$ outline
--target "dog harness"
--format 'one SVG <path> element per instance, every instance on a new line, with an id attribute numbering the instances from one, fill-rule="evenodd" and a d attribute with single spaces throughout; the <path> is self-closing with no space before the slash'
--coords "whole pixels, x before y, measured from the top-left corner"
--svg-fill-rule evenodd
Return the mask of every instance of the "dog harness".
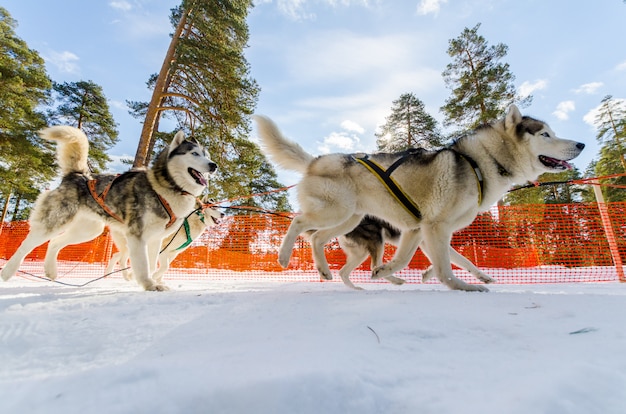
<path id="1" fill-rule="evenodd" d="M 183 226 L 185 233 L 186 237 L 186 241 L 180 246 L 175 249 L 176 251 L 181 250 L 182 250 L 188 246 L 193 242 L 193 238 L 191 236 L 190 228 L 188 220 L 188 218 L 185 218 L 183 222 Z M 200 220 L 203 224 L 205 223 L 204 218 L 204 213 L 203 213 L 201 208 L 195 211 L 195 214 L 199 216 Z"/>
<path id="2" fill-rule="evenodd" d="M 364 154 L 360 156 L 351 155 L 353 159 L 364 166 L 378 178 L 396 200 L 418 221 L 422 218 L 421 213 L 415 202 L 411 198 L 391 176 L 394 170 L 399 166 L 410 156 L 423 151 L 422 149 L 410 149 L 385 170 L 381 165 L 370 159 L 368 154 Z M 482 204 L 484 182 L 482 174 L 478 165 L 472 158 L 449 148 L 470 164 L 474 173 L 476 179 L 478 194 L 478 205 Z"/>
<path id="3" fill-rule="evenodd" d="M 408 194 L 405 193 L 400 186 L 391 176 L 394 170 L 406 160 L 408 156 L 418 151 L 419 150 L 412 151 L 410 149 L 408 154 L 403 156 L 396 161 L 386 170 L 377 163 L 370 159 L 368 154 L 364 154 L 363 156 L 353 156 L 354 160 L 365 166 L 368 170 L 374 174 L 389 191 L 400 204 L 418 221 L 420 221 L 422 217 L 418 207 Z"/>
<path id="4" fill-rule="evenodd" d="M 105 202 L 106 196 L 115 181 L 119 175 L 118 175 L 108 184 L 100 194 L 97 193 L 97 179 L 92 179 L 87 181 L 88 188 L 92 197 L 108 215 L 120 222 L 125 222 L 122 218 L 110 209 Z M 161 204 L 170 218 L 169 222 L 165 226 L 166 229 L 176 222 L 177 218 L 168 202 L 163 197 L 157 193 L 157 196 Z"/>

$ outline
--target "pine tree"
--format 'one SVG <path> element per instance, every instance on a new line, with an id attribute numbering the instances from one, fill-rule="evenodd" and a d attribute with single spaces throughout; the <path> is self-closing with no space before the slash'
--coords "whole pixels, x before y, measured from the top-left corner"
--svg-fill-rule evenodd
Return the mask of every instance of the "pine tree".
<path id="1" fill-rule="evenodd" d="M 161 70 L 150 82 L 153 86 L 153 95 L 146 109 L 145 119 L 134 165 L 143 166 L 148 163 L 150 154 L 155 145 L 154 133 L 158 130 L 159 118 L 164 111 L 172 111 L 183 114 L 185 123 L 192 129 L 201 124 L 211 136 L 219 140 L 231 135 L 249 134 L 249 121 L 245 118 L 252 113 L 258 95 L 259 89 L 255 81 L 249 77 L 249 66 L 243 52 L 248 40 L 248 31 L 246 20 L 248 9 L 252 4 L 250 0 L 184 0 L 179 8 L 173 9 L 171 18 L 175 30 Z"/>
<path id="2" fill-rule="evenodd" d="M 0 193 L 3 205 L 0 221 L 4 221 L 13 194 L 13 212 L 20 213 L 21 204 L 34 201 L 43 183 L 47 182 L 53 177 L 55 172 L 53 156 L 46 143 L 37 136 L 36 131 L 47 125 L 45 117 L 37 108 L 46 103 L 52 83 L 46 74 L 44 61 L 35 50 L 28 48 L 27 44 L 14 33 L 17 23 L 4 8 L 0 7 L 0 152 L 2 156 L 0 163 Z"/>
<path id="3" fill-rule="evenodd" d="M 90 146 L 89 153 L 90 167 L 97 172 L 106 170 L 106 163 L 110 161 L 107 151 L 117 143 L 118 139 L 117 125 L 109 109 L 109 105 L 101 87 L 92 81 L 79 81 L 75 82 L 53 83 L 55 106 L 50 112 L 50 117 L 53 122 L 73 126 L 83 130 L 89 139 Z"/>
<path id="4" fill-rule="evenodd" d="M 599 160 L 595 164 L 595 175 L 599 177 L 623 173 L 626 173 L 626 163 L 625 159 L 626 145 L 626 103 L 614 99 L 610 94 L 603 98 L 597 115 L 594 122 L 598 130 L 596 138 L 601 145 Z M 626 201 L 626 191 L 622 188 L 614 187 L 611 185 L 617 185 L 622 186 L 626 185 L 626 177 L 623 176 L 602 180 L 601 183 L 606 185 L 602 187 L 603 194 L 606 202 L 621 201 Z"/>
<path id="5" fill-rule="evenodd" d="M 411 93 L 406 93 L 401 95 L 399 99 L 393 101 L 391 115 L 386 118 L 386 122 L 381 128 L 380 132 L 376 133 L 378 150 L 385 152 L 395 152 L 405 150 L 409 148 L 421 147 L 429 149 L 440 147 L 442 143 L 441 135 L 438 129 L 437 122 L 431 115 L 427 113 L 423 102 Z"/>
<path id="6" fill-rule="evenodd" d="M 465 28 L 459 37 L 449 41 L 449 46 L 447 53 L 453 58 L 453 62 L 448 64 L 442 75 L 446 84 L 452 91 L 452 96 L 446 100 L 446 104 L 440 109 L 445 115 L 444 127 L 453 125 L 460 130 L 466 131 L 494 121 L 503 116 L 507 107 L 514 102 L 519 106 L 526 106 L 531 102 L 532 97 L 521 98 L 517 96 L 513 82 L 515 78 L 511 72 L 508 64 L 500 62 L 508 53 L 508 46 L 501 43 L 490 47 L 484 37 L 478 34 L 480 23 L 471 29 Z"/>
<path id="7" fill-rule="evenodd" d="M 169 134 L 157 131 L 160 117 L 166 114 L 177 120 L 178 126 L 193 135 L 209 149 L 212 158 L 219 166 L 218 172 L 211 181 L 210 194 L 217 199 L 221 199 L 268 191 L 282 186 L 276 179 L 275 171 L 262 154 L 257 146 L 248 140 L 251 130 L 249 115 L 253 113 L 259 91 L 256 81 L 249 76 L 249 66 L 243 53 L 248 39 L 248 31 L 245 19 L 252 1 L 246 0 L 183 0 L 181 6 L 172 10 L 171 20 L 175 31 L 162 68 L 159 73 L 150 77 L 146 85 L 154 91 L 150 103 L 128 101 L 131 115 L 145 119 L 134 165 L 139 166 L 147 164 L 152 153 L 170 139 Z M 240 199 L 237 203 L 283 211 L 290 209 L 285 193 L 273 193 L 259 199 Z"/>

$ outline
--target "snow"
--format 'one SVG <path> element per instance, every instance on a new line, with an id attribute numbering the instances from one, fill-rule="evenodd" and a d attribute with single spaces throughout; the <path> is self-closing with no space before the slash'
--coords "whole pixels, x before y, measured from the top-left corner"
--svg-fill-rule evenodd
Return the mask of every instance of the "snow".
<path id="1" fill-rule="evenodd" d="M 0 286 L 0 413 L 402 413 L 524 413 L 626 413 L 626 284 L 614 283 L 492 285 L 489 293 L 452 292 L 439 285 L 365 285 L 366 291 L 350 291 L 340 283 L 221 281 L 173 281 L 169 292 L 142 292 L 133 284 L 109 278 L 80 288 L 14 278 Z"/>

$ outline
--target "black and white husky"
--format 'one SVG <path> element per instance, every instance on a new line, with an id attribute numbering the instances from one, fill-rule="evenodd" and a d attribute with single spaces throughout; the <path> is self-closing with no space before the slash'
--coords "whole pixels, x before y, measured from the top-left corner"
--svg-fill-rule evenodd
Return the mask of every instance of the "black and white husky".
<path id="1" fill-rule="evenodd" d="M 57 160 L 62 176 L 61 184 L 57 188 L 40 195 L 29 218 L 30 232 L 0 273 L 3 280 L 9 280 L 16 272 L 26 256 L 36 247 L 50 240 L 44 263 L 46 276 L 54 280 L 57 276 L 56 258 L 60 249 L 68 245 L 88 241 L 99 235 L 106 225 L 125 237 L 136 281 L 146 290 L 166 290 L 165 286 L 151 279 L 151 272 L 155 269 L 161 241 L 180 227 L 184 218 L 196 208 L 197 199 L 207 184 L 207 175 L 215 171 L 217 166 L 209 157 L 206 151 L 195 139 L 186 140 L 182 132 L 177 133 L 171 144 L 158 155 L 151 168 L 129 171 L 119 175 L 90 173 L 87 162 L 89 144 L 86 136 L 81 130 L 67 126 L 55 126 L 41 131 L 40 135 L 45 139 L 57 142 Z"/>
<path id="2" fill-rule="evenodd" d="M 583 143 L 559 138 L 546 123 L 521 114 L 516 106 L 512 105 L 503 119 L 459 139 L 447 148 L 436 151 L 420 151 L 386 154 L 331 154 L 315 157 L 307 152 L 298 144 L 284 137 L 274 123 L 266 117 L 257 116 L 258 130 L 263 149 L 278 166 L 303 173 L 303 177 L 298 185 L 298 196 L 301 212 L 292 222 L 279 250 L 279 264 L 288 267 L 294 243 L 299 234 L 314 230 L 310 237 L 314 260 L 321 278 L 331 279 L 332 275 L 324 254 L 324 246 L 331 238 L 351 232 L 367 214 L 384 220 L 401 231 L 398 248 L 392 260 L 373 269 L 372 278 L 384 278 L 396 284 L 405 282 L 392 275 L 407 266 L 419 246 L 433 264 L 423 277 L 435 276 L 448 288 L 471 291 L 488 291 L 484 286 L 469 284 L 457 278 L 452 271 L 451 262 L 471 272 L 484 282 L 491 279 L 450 246 L 452 234 L 470 224 L 480 212 L 488 210 L 512 185 L 534 180 L 543 172 L 558 172 L 571 167 L 568 161 L 579 155 L 584 147 Z M 389 190 L 394 186 L 401 192 Z"/>
<path id="3" fill-rule="evenodd" d="M 182 226 L 175 232 L 163 240 L 158 257 L 158 268 L 152 277 L 156 282 L 160 284 L 171 263 L 176 257 L 190 246 L 192 242 L 202 235 L 206 229 L 218 224 L 224 215 L 218 208 L 214 206 L 215 201 L 211 199 L 205 198 L 198 205 L 195 211 L 185 219 Z M 114 242 L 119 251 L 112 255 L 107 267 L 105 274 L 112 273 L 116 264 L 120 264 L 123 277 L 127 280 L 133 279 L 132 273 L 128 268 L 128 249 L 124 236 L 112 230 L 111 235 Z"/>

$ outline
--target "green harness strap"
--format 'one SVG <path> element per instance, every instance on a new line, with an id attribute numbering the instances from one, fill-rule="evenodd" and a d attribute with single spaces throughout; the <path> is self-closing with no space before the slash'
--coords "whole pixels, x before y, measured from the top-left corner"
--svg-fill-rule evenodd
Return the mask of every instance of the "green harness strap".
<path id="1" fill-rule="evenodd" d="M 193 240 L 190 233 L 190 228 L 187 217 L 185 218 L 183 222 L 183 227 L 185 232 L 186 238 L 186 240 L 182 245 L 175 249 L 176 251 L 184 249 L 188 246 L 193 242 Z M 204 222 L 204 215 L 201 210 L 198 210 L 194 213 L 197 214 L 200 218 L 203 224 Z"/>

